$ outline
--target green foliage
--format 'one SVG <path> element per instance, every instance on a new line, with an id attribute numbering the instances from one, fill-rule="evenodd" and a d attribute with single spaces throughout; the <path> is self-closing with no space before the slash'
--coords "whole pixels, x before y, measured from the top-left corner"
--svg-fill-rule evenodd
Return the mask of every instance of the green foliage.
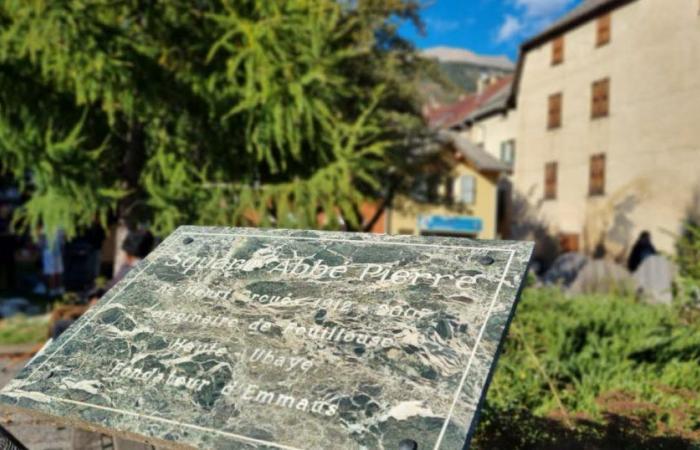
<path id="1" fill-rule="evenodd" d="M 510 431 L 512 436 L 522 433 L 522 448 L 543 448 L 545 441 L 555 438 L 540 428 L 546 418 L 556 418 L 560 427 L 558 435 L 576 441 L 577 433 L 586 436 L 582 442 L 595 442 L 591 434 L 599 433 L 615 417 L 633 418 L 637 431 L 645 436 L 665 435 L 692 435 L 700 425 L 700 333 L 700 320 L 689 320 L 685 311 L 637 303 L 632 299 L 592 296 L 567 299 L 557 290 L 526 289 L 488 393 L 485 420 L 481 427 L 484 441 L 488 441 L 495 422 L 502 426 L 504 416 L 519 416 L 523 429 Z M 583 416 L 588 420 L 588 426 L 580 421 Z M 535 429 L 526 429 L 529 423 Z"/>
<path id="2" fill-rule="evenodd" d="M 484 69 L 466 63 L 454 62 L 441 62 L 440 66 L 446 77 L 457 86 L 468 92 L 476 92 L 477 90 L 479 79 Z"/>
<path id="3" fill-rule="evenodd" d="M 678 295 L 683 301 L 684 306 L 688 309 L 688 314 L 697 314 L 700 303 L 700 225 L 695 224 L 693 221 L 689 221 L 686 225 L 684 234 L 678 238 L 676 245 L 676 259 L 679 269 L 679 275 L 676 284 Z"/>
<path id="4" fill-rule="evenodd" d="M 678 239 L 677 246 L 677 257 L 680 271 L 682 276 L 698 280 L 700 280 L 700 225 L 690 223 L 686 225 L 684 234 Z"/>
<path id="5" fill-rule="evenodd" d="M 397 37 L 390 17 L 399 16 L 416 19 L 416 2 L 408 0 L 346 2 L 331 0 L 286 0 L 273 2 L 249 0 L 147 2 L 95 0 L 45 1 L 8 0 L 0 5 L 0 167 L 24 182 L 33 195 L 16 219 L 27 228 L 42 223 L 50 231 L 60 226 L 70 233 L 113 211 L 128 219 L 148 222 L 161 235 L 184 223 L 302 227 L 316 227 L 318 212 L 324 212 L 330 228 L 338 225 L 340 213 L 348 223 L 357 223 L 356 209 L 366 193 L 378 190 L 378 176 L 394 155 L 403 153 L 420 124 L 419 110 L 412 85 L 417 67 L 412 49 Z"/>

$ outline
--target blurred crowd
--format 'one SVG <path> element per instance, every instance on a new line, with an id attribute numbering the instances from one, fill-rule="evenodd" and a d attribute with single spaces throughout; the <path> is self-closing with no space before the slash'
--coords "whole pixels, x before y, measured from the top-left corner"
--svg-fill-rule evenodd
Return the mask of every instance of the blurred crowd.
<path id="1" fill-rule="evenodd" d="M 0 212 L 0 242 L 2 250 L 0 261 L 0 292 L 28 293 L 53 299 L 62 297 L 67 291 L 83 296 L 92 289 L 107 280 L 107 287 L 111 287 L 120 279 L 139 261 L 149 253 L 154 244 L 154 238 L 148 230 L 131 230 L 121 244 L 120 250 L 124 253 L 116 267 L 109 261 L 105 262 L 101 254 L 105 244 L 106 234 L 102 226 L 97 222 L 74 238 L 67 240 L 64 232 L 59 230 L 49 235 L 39 228 L 34 236 L 27 234 L 14 234 Z M 23 265 L 23 270 L 18 270 L 19 265 Z"/>
<path id="2" fill-rule="evenodd" d="M 40 225 L 34 230 L 18 233 L 12 222 L 13 213 L 24 201 L 16 187 L 0 181 L 0 306 L 0 318 L 19 313 L 31 314 L 45 312 L 45 305 L 52 309 L 50 335 L 55 338 L 120 280 L 149 253 L 155 244 L 153 235 L 146 229 L 141 228 L 128 231 L 123 239 L 119 239 L 116 223 L 107 231 L 97 219 L 79 234 L 69 239 L 61 229 L 48 234 Z"/>

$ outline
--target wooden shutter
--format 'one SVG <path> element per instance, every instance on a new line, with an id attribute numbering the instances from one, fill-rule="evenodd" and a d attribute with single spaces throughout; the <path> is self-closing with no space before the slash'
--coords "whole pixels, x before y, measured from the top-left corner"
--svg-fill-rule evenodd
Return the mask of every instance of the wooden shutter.
<path id="1" fill-rule="evenodd" d="M 560 36 L 552 41 L 552 60 L 551 62 L 552 66 L 560 64 L 564 62 L 564 51 L 565 45 L 564 36 Z"/>
<path id="2" fill-rule="evenodd" d="M 599 80 L 593 83 L 592 88 L 592 96 L 591 117 L 594 119 L 609 116 L 609 101 L 610 97 L 609 93 L 610 89 L 610 81 L 607 77 L 606 79 Z"/>
<path id="3" fill-rule="evenodd" d="M 611 14 L 609 13 L 605 15 L 598 18 L 597 25 L 597 36 L 596 43 L 598 47 L 603 46 L 607 44 L 611 41 L 611 25 L 612 27 Z"/>
<path id="4" fill-rule="evenodd" d="M 550 95 L 548 103 L 548 129 L 553 129 L 561 127 L 562 121 L 561 115 L 562 109 L 562 104 L 563 98 L 561 93 Z"/>
<path id="5" fill-rule="evenodd" d="M 545 164 L 545 182 L 544 199 L 549 200 L 556 199 L 557 195 L 557 162 L 550 162 Z"/>
<path id="6" fill-rule="evenodd" d="M 561 252 L 576 252 L 580 251 L 580 235 L 572 233 L 561 233 L 559 236 L 559 244 Z"/>
<path id="7" fill-rule="evenodd" d="M 605 154 L 599 154 L 591 157 L 590 164 L 589 194 L 592 196 L 601 195 L 605 195 L 605 165 L 606 159 Z"/>

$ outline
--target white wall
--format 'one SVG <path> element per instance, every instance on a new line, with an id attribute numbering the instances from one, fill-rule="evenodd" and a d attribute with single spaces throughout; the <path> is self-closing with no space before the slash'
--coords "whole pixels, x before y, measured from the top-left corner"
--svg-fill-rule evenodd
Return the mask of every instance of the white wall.
<path id="1" fill-rule="evenodd" d="M 511 140 L 516 140 L 516 160 L 518 151 L 517 146 L 518 119 L 517 114 L 517 110 L 511 110 L 506 113 L 493 115 L 477 122 L 469 129 L 461 133 L 475 144 L 481 144 L 486 151 L 497 159 L 501 159 L 501 144 L 506 141 Z"/>

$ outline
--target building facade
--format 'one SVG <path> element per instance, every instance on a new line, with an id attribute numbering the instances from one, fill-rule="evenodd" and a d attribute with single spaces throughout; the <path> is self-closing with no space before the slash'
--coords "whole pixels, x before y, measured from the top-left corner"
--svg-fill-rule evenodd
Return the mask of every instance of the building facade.
<path id="1" fill-rule="evenodd" d="M 409 234 L 451 236 L 485 239 L 493 239 L 498 236 L 497 209 L 499 179 L 511 169 L 455 132 L 442 132 L 440 136 L 442 141 L 440 163 L 435 170 L 417 178 L 417 183 L 410 195 L 402 195 L 395 198 L 387 212 L 385 222 L 389 234 Z"/>
<path id="2" fill-rule="evenodd" d="M 559 22 L 523 45 L 511 101 L 517 110 L 516 139 L 518 151 L 514 167 L 515 206 L 521 226 L 517 237 L 527 237 L 528 232 L 542 227 L 567 250 L 591 251 L 601 243 L 612 256 L 624 258 L 642 229 L 650 231 L 658 248 L 670 253 L 687 217 L 697 205 L 700 188 L 700 24 L 700 5 L 697 0 L 588 0 Z"/>
<path id="3" fill-rule="evenodd" d="M 484 225 L 484 230 L 472 236 L 486 239 L 501 238 L 509 235 L 511 218 L 510 201 L 512 187 L 509 177 L 512 171 L 515 155 L 517 124 L 517 111 L 509 107 L 513 77 L 509 75 L 493 78 L 482 86 L 474 93 L 466 96 L 456 103 L 428 110 L 426 116 L 429 126 L 436 130 L 449 130 L 463 154 L 468 156 L 458 170 L 469 171 L 481 187 L 477 191 L 480 196 L 477 208 L 467 208 L 469 212 Z M 446 215 L 449 211 L 440 211 Z"/>
<path id="4" fill-rule="evenodd" d="M 477 119 L 471 127 L 461 133 L 494 157 L 513 167 L 516 158 L 518 121 L 517 110 L 513 109 L 506 109 L 501 112 L 495 112 Z"/>

